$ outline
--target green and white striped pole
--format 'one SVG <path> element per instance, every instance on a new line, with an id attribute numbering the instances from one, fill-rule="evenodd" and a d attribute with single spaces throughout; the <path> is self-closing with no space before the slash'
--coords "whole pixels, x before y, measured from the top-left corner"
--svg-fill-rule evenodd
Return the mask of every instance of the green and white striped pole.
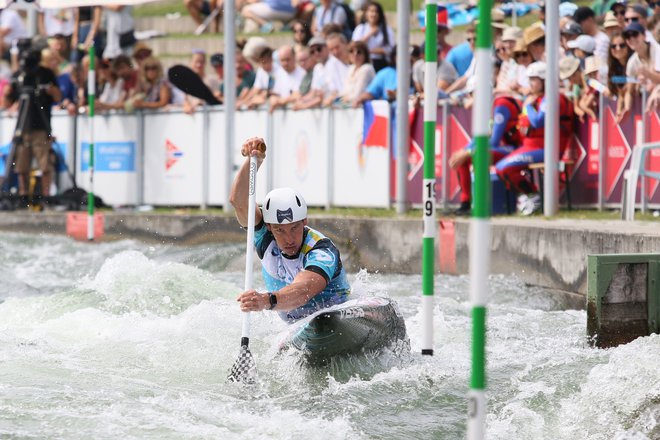
<path id="1" fill-rule="evenodd" d="M 95 48 L 93 43 L 89 48 L 88 92 L 89 136 L 89 156 L 88 167 L 89 177 L 88 196 L 87 200 L 88 208 L 87 237 L 89 241 L 94 241 L 94 163 L 94 126 L 95 104 L 95 87 L 96 83 L 95 76 Z"/>
<path id="2" fill-rule="evenodd" d="M 433 355 L 433 339 L 434 273 L 435 265 L 434 261 L 436 229 L 435 212 L 435 138 L 437 110 L 437 0 L 426 0 L 425 39 L 424 110 L 424 149 L 423 210 L 424 223 L 423 238 L 422 302 L 422 324 L 423 328 L 422 345 L 422 355 Z"/>
<path id="3" fill-rule="evenodd" d="M 489 125 L 492 103 L 492 47 L 491 14 L 492 0 L 482 0 L 479 4 L 479 20 L 476 44 L 476 72 L 478 72 L 473 112 L 473 133 L 475 144 L 473 159 L 474 187 L 470 241 L 470 300 L 472 304 L 472 360 L 470 386 L 468 397 L 468 423 L 467 427 L 469 440 L 480 440 L 485 438 L 486 400 L 485 396 L 486 380 L 485 368 L 486 318 L 486 304 L 489 290 L 488 279 L 490 260 L 490 210 L 491 201 L 490 174 Z"/>

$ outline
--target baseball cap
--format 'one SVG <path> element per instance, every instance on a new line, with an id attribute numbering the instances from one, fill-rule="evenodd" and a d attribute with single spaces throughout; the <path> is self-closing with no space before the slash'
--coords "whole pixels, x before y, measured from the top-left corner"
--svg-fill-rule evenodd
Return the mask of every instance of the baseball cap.
<path id="1" fill-rule="evenodd" d="M 324 38 L 320 36 L 313 36 L 308 43 L 307 47 L 320 46 L 325 46 L 326 42 Z"/>
<path id="2" fill-rule="evenodd" d="M 643 17 L 646 18 L 648 17 L 648 10 L 646 6 L 639 4 L 634 4 L 629 6 L 631 8 L 638 14 Z"/>
<path id="3" fill-rule="evenodd" d="M 223 66 L 224 64 L 224 55 L 221 53 L 216 53 L 210 56 L 210 64 L 215 67 L 218 66 Z"/>
<path id="4" fill-rule="evenodd" d="M 579 49 L 584 52 L 591 54 L 595 52 L 596 46 L 596 40 L 592 37 L 588 35 L 580 35 L 574 40 L 568 42 L 567 46 L 572 49 Z"/>
<path id="5" fill-rule="evenodd" d="M 568 2 L 564 2 L 559 4 L 559 16 L 562 17 L 568 17 L 573 16 L 578 7 L 575 3 Z"/>
<path id="6" fill-rule="evenodd" d="M 542 79 L 546 79 L 546 63 L 542 62 L 534 62 L 527 67 L 526 71 L 528 78 L 536 77 Z"/>
<path id="7" fill-rule="evenodd" d="M 567 56 L 562 59 L 559 63 L 559 67 L 560 79 L 563 80 L 568 79 L 572 75 L 579 69 L 580 65 L 580 61 L 576 58 L 572 56 Z"/>
<path id="8" fill-rule="evenodd" d="M 645 34 L 645 30 L 643 26 L 640 23 L 636 22 L 632 22 L 626 26 L 623 33 L 625 38 L 627 33 L 636 32 L 641 34 Z"/>
<path id="9" fill-rule="evenodd" d="M 628 1 L 626 0 L 618 0 L 613 3 L 612 3 L 610 7 L 610 11 L 613 11 L 617 6 L 621 6 L 625 7 L 628 5 Z"/>
<path id="10" fill-rule="evenodd" d="M 583 34 L 583 31 L 581 26 L 573 21 L 568 21 L 561 30 L 561 34 L 578 36 Z"/>

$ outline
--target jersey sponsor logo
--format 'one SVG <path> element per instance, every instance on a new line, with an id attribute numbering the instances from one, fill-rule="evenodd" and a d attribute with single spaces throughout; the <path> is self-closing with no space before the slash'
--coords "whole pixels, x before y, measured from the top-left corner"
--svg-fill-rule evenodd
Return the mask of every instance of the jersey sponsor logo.
<path id="1" fill-rule="evenodd" d="M 335 257 L 334 253 L 329 250 L 325 249 L 317 249 L 307 255 L 307 261 L 310 262 L 320 263 L 326 266 L 330 266 L 334 265 L 335 261 Z"/>

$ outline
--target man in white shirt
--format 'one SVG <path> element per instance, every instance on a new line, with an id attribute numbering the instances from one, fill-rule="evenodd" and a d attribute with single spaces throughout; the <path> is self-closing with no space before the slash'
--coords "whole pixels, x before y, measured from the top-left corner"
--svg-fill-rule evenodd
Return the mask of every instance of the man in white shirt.
<path id="1" fill-rule="evenodd" d="M 274 72 L 274 82 L 269 100 L 270 106 L 269 111 L 273 112 L 276 108 L 285 106 L 290 103 L 295 96 L 294 92 L 298 91 L 301 82 L 306 73 L 304 69 L 296 64 L 294 51 L 291 46 L 283 46 L 278 51 L 279 67 L 275 67 Z"/>
<path id="2" fill-rule="evenodd" d="M 585 6 L 580 6 L 575 12 L 573 16 L 574 21 L 581 27 L 585 35 L 593 37 L 596 43 L 594 53 L 595 56 L 605 63 L 607 63 L 608 58 L 610 41 L 608 36 L 599 29 L 595 16 L 595 12 L 590 8 Z"/>

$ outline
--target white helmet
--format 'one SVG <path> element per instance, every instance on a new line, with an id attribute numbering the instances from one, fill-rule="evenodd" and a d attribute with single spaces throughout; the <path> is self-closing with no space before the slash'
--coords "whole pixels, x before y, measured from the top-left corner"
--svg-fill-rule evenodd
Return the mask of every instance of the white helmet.
<path id="1" fill-rule="evenodd" d="M 527 67 L 526 71 L 528 78 L 536 77 L 545 80 L 546 76 L 546 63 L 538 61 L 531 64 Z"/>
<path id="2" fill-rule="evenodd" d="M 267 194 L 262 208 L 264 221 L 265 223 L 276 224 L 291 223 L 305 219 L 307 216 L 307 206 L 305 201 L 301 194 L 291 188 L 279 188 L 273 190 Z"/>

